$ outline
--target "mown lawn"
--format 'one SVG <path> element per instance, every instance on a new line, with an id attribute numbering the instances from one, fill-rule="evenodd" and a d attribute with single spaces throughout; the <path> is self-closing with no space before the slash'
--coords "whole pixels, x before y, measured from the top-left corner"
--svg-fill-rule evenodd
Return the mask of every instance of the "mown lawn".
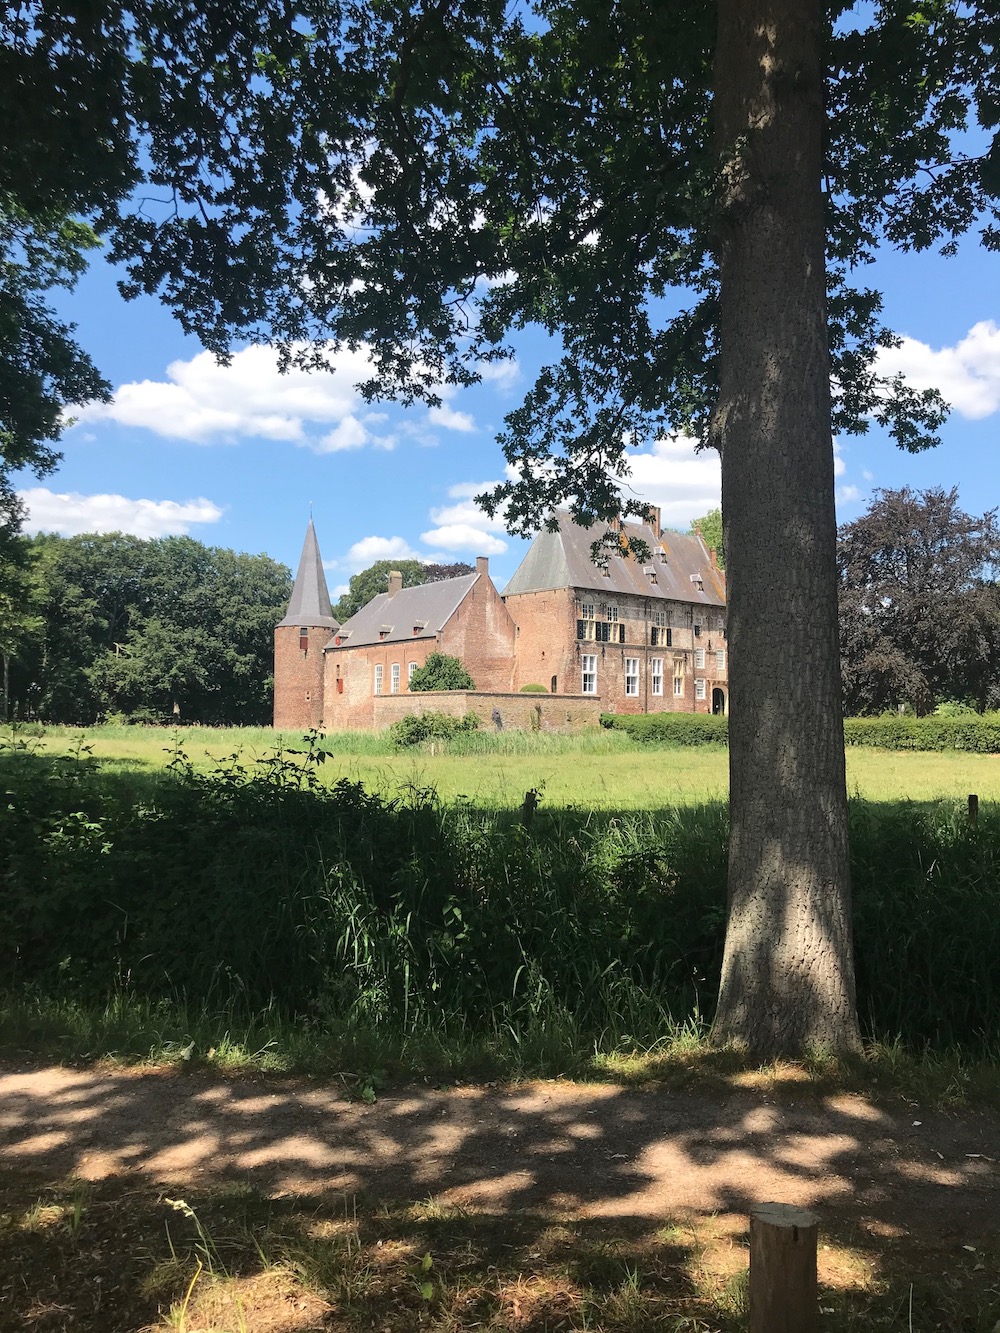
<path id="1" fill-rule="evenodd" d="M 680 805 L 695 805 L 724 798 L 728 787 L 728 751 L 717 747 L 659 748 L 635 745 L 625 734 L 601 731 L 574 737 L 482 734 L 452 743 L 426 743 L 411 750 L 395 751 L 386 736 L 361 733 L 328 736 L 323 743 L 328 755 L 320 774 L 330 784 L 344 776 L 388 797 L 405 788 L 433 788 L 446 804 L 462 798 L 481 808 L 520 806 L 528 789 L 537 789 L 546 806 L 650 810 Z M 279 743 L 290 749 L 302 749 L 302 736 L 262 728 L 228 729 L 190 728 L 96 727 L 87 729 L 49 728 L 42 737 L 25 737 L 25 741 L 49 753 L 71 753 L 83 742 L 92 756 L 122 769 L 153 770 L 167 765 L 178 744 L 197 766 L 208 769 L 239 751 L 247 761 L 272 754 Z M 852 747 L 846 752 L 849 792 L 870 801 L 964 801 L 971 791 L 985 801 L 1000 800 L 1000 756 L 955 752 L 895 752 Z M 475 753 L 454 753 L 456 747 L 477 748 Z"/>

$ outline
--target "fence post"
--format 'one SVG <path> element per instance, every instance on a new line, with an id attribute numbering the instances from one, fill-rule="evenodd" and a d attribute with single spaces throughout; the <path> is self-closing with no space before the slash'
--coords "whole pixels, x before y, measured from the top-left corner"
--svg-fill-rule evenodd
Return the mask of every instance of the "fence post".
<path id="1" fill-rule="evenodd" d="M 749 1288 L 750 1333 L 818 1333 L 817 1254 L 818 1216 L 804 1209 L 777 1203 L 765 1203 L 750 1209 L 750 1265 Z"/>
<path id="2" fill-rule="evenodd" d="M 968 820 L 970 824 L 976 824 L 978 819 L 979 807 L 979 799 L 977 794 L 969 794 L 968 799 Z"/>

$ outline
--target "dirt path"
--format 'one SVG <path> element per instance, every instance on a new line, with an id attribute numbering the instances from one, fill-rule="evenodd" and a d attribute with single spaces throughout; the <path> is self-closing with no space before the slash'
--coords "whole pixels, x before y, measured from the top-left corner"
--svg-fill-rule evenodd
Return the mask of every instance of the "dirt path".
<path id="1" fill-rule="evenodd" d="M 4 1165 L 48 1177 L 71 1175 L 92 1179 L 130 1172 L 164 1183 L 244 1179 L 270 1194 L 333 1192 L 378 1198 L 439 1200 L 492 1211 L 541 1208 L 583 1216 L 660 1218 L 679 1215 L 742 1214 L 756 1201 L 781 1200 L 849 1217 L 875 1236 L 919 1235 L 955 1244 L 998 1231 L 1000 1217 L 1000 1120 L 986 1114 L 925 1112 L 901 1101 L 891 1110 L 855 1095 L 822 1096 L 807 1087 L 764 1092 L 739 1088 L 713 1097 L 658 1088 L 640 1090 L 552 1081 L 509 1087 L 405 1087 L 382 1094 L 375 1106 L 346 1102 L 339 1089 L 308 1080 L 226 1080 L 200 1072 L 0 1068 L 0 1145 Z"/>

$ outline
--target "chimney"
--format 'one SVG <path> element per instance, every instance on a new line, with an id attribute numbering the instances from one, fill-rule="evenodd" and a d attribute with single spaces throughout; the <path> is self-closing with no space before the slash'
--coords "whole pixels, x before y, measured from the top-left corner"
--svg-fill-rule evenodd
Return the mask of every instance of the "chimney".
<path id="1" fill-rule="evenodd" d="M 709 548 L 709 555 L 712 568 L 717 571 L 719 570 L 717 555 L 715 548 Z"/>
<path id="2" fill-rule="evenodd" d="M 658 539 L 662 536 L 661 515 L 661 509 L 657 506 L 649 506 L 647 510 L 647 522 L 652 529 L 655 537 Z"/>
<path id="3" fill-rule="evenodd" d="M 388 595 L 390 599 L 403 588 L 403 577 L 401 572 L 397 570 L 390 570 L 388 577 Z"/>
<path id="4" fill-rule="evenodd" d="M 476 556 L 476 573 L 485 577 L 489 575 L 489 561 L 487 556 Z"/>

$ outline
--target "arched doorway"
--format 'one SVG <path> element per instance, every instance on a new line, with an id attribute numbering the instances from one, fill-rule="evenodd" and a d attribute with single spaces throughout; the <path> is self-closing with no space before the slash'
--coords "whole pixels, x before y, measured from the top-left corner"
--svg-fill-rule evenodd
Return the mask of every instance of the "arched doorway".
<path id="1" fill-rule="evenodd" d="M 712 714 L 722 715 L 726 713 L 726 698 L 725 691 L 720 688 L 714 688 L 712 692 Z"/>

